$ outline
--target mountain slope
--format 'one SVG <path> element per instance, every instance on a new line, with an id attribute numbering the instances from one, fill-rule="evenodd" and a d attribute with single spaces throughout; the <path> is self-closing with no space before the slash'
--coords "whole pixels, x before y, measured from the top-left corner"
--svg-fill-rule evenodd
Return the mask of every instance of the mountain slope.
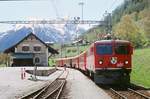
<path id="1" fill-rule="evenodd" d="M 61 43 L 65 43 L 69 42 L 75 38 L 73 37 L 76 37 L 77 26 L 72 24 L 67 24 L 63 25 L 34 25 L 30 26 L 22 25 L 17 26 L 13 29 L 6 32 L 0 33 L 0 52 L 1 52 L 10 47 L 14 45 L 22 39 L 27 35 L 32 32 L 42 40 L 42 41 L 47 42 Z M 83 28 L 79 28 L 78 26 L 78 34 L 81 34 L 85 32 L 85 29 Z"/>

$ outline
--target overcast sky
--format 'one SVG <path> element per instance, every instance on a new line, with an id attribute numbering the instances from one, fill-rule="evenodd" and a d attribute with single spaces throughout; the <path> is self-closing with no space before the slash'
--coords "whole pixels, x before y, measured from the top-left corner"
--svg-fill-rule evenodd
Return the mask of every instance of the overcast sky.
<path id="1" fill-rule="evenodd" d="M 66 18 L 70 18 L 77 17 L 77 16 L 81 17 L 81 6 L 78 5 L 79 2 L 84 2 L 84 11 L 83 9 L 84 14 L 83 15 L 84 19 L 95 20 L 100 20 L 102 17 L 105 11 L 112 12 L 117 6 L 121 4 L 124 0 L 35 0 L 29 1 L 31 0 L 25 1 L 0 1 L 0 13 L 1 11 L 0 17 L 0 21 L 9 20 L 19 20 L 38 19 L 47 19 Z M 3 27 L 0 28 L 0 29 L 1 30 Z"/>

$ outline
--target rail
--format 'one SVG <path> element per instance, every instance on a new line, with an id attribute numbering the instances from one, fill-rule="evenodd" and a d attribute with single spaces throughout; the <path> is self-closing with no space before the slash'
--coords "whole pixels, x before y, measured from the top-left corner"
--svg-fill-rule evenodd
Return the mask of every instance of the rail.
<path id="1" fill-rule="evenodd" d="M 112 88 L 110 88 L 111 91 L 121 99 L 128 99 L 128 98 L 124 96 Z"/>
<path id="2" fill-rule="evenodd" d="M 63 71 L 57 78 L 52 81 L 53 82 L 47 81 L 49 82 L 45 84 L 45 86 L 35 91 L 34 91 L 31 93 L 25 96 L 24 96 L 21 98 L 19 99 L 42 99 L 40 98 L 44 99 L 48 99 L 51 95 L 56 94 L 56 95 L 55 99 L 58 99 L 62 91 L 66 81 L 66 79 L 68 75 L 68 71 Z M 63 76 L 64 75 L 66 76 Z"/>
<path id="3" fill-rule="evenodd" d="M 130 88 L 128 88 L 129 92 L 130 90 L 131 92 L 136 94 L 139 95 L 145 99 L 150 99 L 150 97 L 143 94 Z"/>

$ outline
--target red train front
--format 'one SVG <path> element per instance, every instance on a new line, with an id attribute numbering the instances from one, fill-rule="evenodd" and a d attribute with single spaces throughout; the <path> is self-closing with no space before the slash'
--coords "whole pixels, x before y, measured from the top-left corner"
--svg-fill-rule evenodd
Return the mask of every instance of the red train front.
<path id="1" fill-rule="evenodd" d="M 98 41 L 93 44 L 92 45 L 88 51 L 87 55 L 87 68 L 90 74 L 94 79 L 94 80 L 96 83 L 109 84 L 128 83 L 130 82 L 130 75 L 129 75 L 131 71 L 131 56 L 133 52 L 133 49 L 130 42 L 122 40 L 104 40 L 102 41 Z"/>
<path id="2" fill-rule="evenodd" d="M 95 42 L 93 44 L 92 43 L 88 50 L 74 57 L 66 58 L 64 58 L 57 60 L 59 64 L 63 65 L 64 64 L 74 68 L 77 68 L 81 70 L 87 74 L 93 79 L 95 83 L 106 84 L 118 84 L 122 83 L 126 84 L 130 82 L 130 79 L 131 65 L 133 49 L 130 42 L 122 40 L 104 40 Z"/>

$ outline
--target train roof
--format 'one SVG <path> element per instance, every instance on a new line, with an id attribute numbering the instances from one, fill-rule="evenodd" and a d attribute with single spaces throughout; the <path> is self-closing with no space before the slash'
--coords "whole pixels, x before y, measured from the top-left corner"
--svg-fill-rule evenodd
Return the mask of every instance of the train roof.
<path id="1" fill-rule="evenodd" d="M 112 42 L 119 43 L 131 43 L 129 41 L 123 40 L 101 40 L 99 41 L 94 42 L 97 43 L 114 43 Z"/>

